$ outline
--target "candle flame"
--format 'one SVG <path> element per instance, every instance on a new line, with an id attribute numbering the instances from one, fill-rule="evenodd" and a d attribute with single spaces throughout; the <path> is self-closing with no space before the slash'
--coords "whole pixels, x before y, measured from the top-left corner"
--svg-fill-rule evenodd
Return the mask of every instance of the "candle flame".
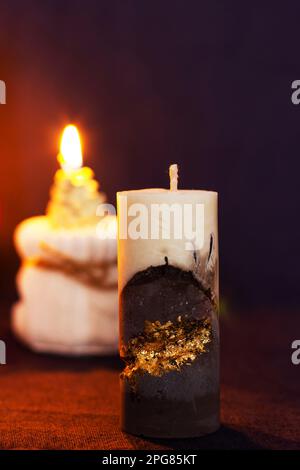
<path id="1" fill-rule="evenodd" d="M 60 146 L 60 153 L 58 156 L 58 160 L 62 168 L 67 171 L 75 170 L 79 169 L 82 165 L 83 160 L 82 157 L 82 152 L 80 136 L 78 129 L 75 125 L 69 125 L 65 127 L 62 136 Z"/>

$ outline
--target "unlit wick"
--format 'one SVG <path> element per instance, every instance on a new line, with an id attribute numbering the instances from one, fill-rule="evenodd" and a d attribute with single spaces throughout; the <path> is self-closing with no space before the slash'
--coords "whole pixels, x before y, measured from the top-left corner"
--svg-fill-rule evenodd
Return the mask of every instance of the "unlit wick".
<path id="1" fill-rule="evenodd" d="M 169 168 L 170 186 L 170 190 L 173 191 L 177 191 L 178 189 L 178 165 L 176 164 L 172 164 Z"/>

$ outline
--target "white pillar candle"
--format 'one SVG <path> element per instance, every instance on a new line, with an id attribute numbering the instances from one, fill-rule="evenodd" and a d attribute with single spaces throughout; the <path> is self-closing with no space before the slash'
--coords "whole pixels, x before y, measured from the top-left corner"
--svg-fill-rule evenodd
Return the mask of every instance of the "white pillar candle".
<path id="1" fill-rule="evenodd" d="M 119 300 L 120 316 L 120 351 L 126 365 L 121 379 L 122 402 L 122 428 L 134 434 L 156 437 L 192 437 L 212 432 L 219 427 L 219 375 L 218 288 L 218 250 L 217 193 L 210 191 L 178 189 L 178 166 L 173 164 L 170 168 L 170 189 L 153 189 L 119 192 L 117 196 L 119 233 L 118 244 Z"/>

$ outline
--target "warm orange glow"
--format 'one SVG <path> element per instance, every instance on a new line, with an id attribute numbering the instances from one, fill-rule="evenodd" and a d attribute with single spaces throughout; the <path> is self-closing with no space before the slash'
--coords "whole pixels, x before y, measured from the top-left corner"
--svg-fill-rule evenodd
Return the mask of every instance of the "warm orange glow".
<path id="1" fill-rule="evenodd" d="M 60 153 L 58 156 L 58 160 L 62 168 L 66 171 L 70 171 L 79 169 L 82 165 L 82 153 L 80 136 L 77 128 L 73 125 L 69 125 L 65 127 L 62 136 L 60 146 Z"/>

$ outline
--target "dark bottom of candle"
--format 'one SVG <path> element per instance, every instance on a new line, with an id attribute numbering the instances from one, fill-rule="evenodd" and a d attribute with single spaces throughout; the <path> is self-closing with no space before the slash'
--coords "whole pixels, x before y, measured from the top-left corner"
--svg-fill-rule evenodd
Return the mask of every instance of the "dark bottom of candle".
<path id="1" fill-rule="evenodd" d="M 123 430 L 136 435 L 161 438 L 181 438 L 196 437 L 216 431 L 219 426 L 219 342 L 217 313 L 210 296 L 195 279 L 192 274 L 168 265 L 151 267 L 135 276 L 127 285 L 121 294 L 121 354 L 126 364 L 121 380 L 122 407 L 121 412 L 121 425 Z"/>
<path id="2" fill-rule="evenodd" d="M 212 433 L 218 430 L 220 426 L 219 421 L 219 416 L 218 411 L 208 417 L 204 416 L 199 416 L 199 422 L 195 422 L 194 417 L 188 406 L 179 406 L 177 402 L 165 402 L 162 408 L 156 400 L 146 401 L 142 407 L 131 406 L 128 401 L 121 420 L 121 429 L 125 432 L 142 437 L 170 439 L 181 439 L 199 437 Z M 209 403 L 214 401 L 216 397 L 212 397 L 199 401 L 200 407 L 205 402 Z M 134 420 L 127 418 L 132 414 L 137 414 Z"/>
<path id="3" fill-rule="evenodd" d="M 121 414 L 121 427 L 123 431 L 140 436 L 159 438 L 185 438 L 198 437 L 215 432 L 220 427 L 219 416 L 219 391 L 217 386 L 215 391 L 204 394 L 203 385 L 201 391 L 201 384 L 197 385 L 198 380 L 194 376 L 188 383 L 186 374 L 181 377 L 180 373 L 169 372 L 173 377 L 165 377 L 155 382 L 157 386 L 150 385 L 151 377 L 145 375 L 144 387 L 141 387 L 141 379 L 139 383 L 140 392 L 133 392 L 130 385 L 126 380 L 121 380 L 122 407 Z M 201 374 L 201 365 L 194 373 Z M 186 394 L 188 385 L 190 389 Z"/>

